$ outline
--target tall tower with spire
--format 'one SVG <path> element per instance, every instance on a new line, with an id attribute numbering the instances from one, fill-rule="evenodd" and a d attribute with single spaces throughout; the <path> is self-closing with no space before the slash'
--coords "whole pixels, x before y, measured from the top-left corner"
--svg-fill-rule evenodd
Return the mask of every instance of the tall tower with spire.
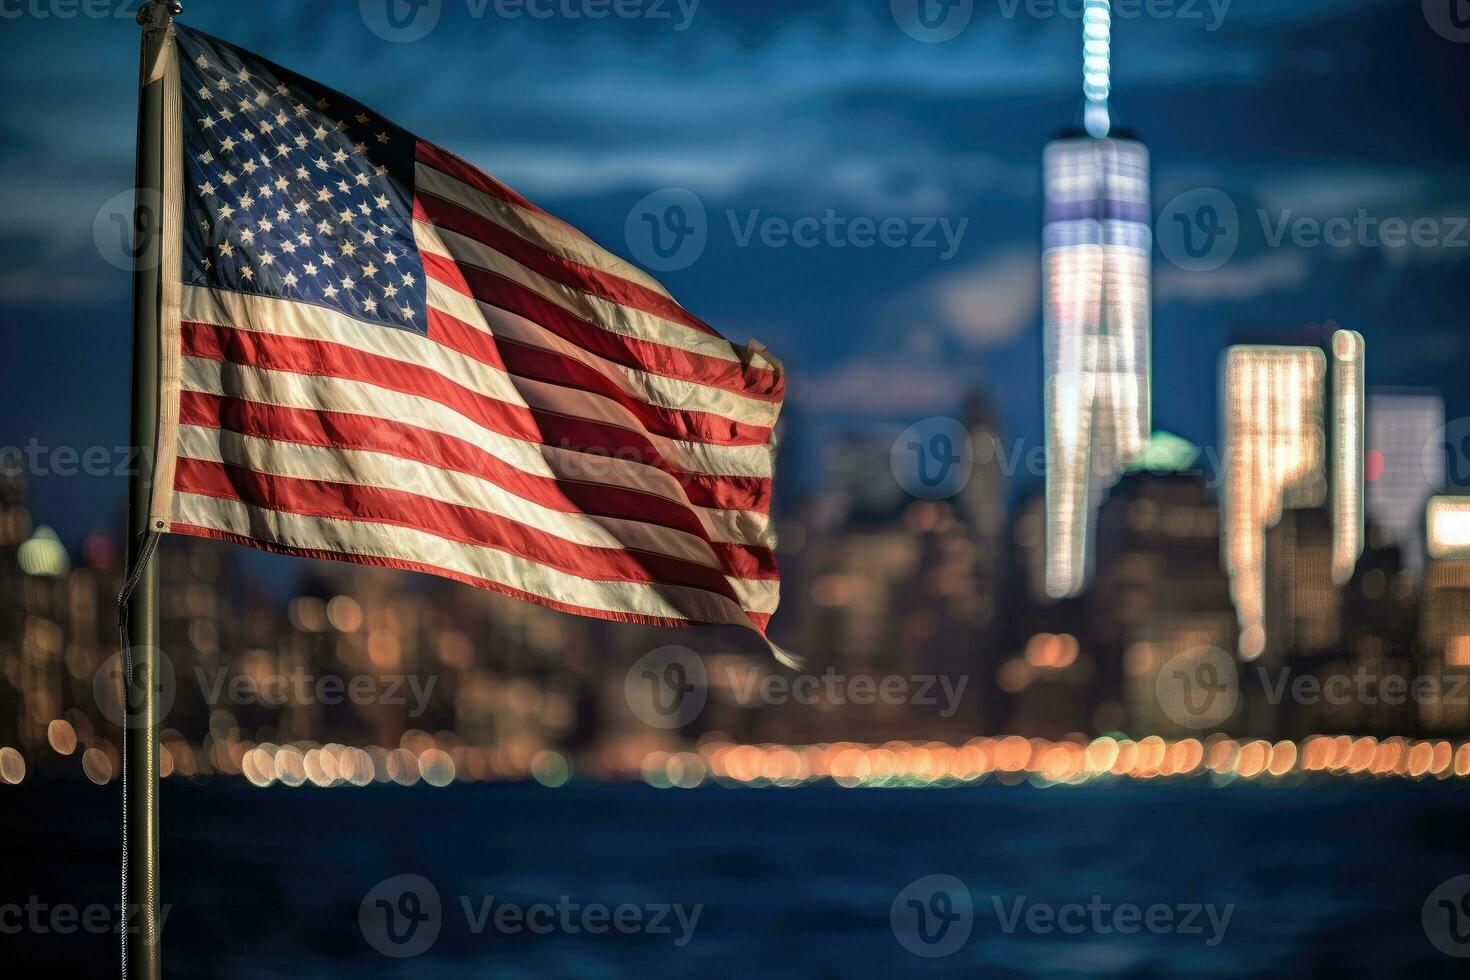
<path id="1" fill-rule="evenodd" d="M 1092 524 L 1101 497 L 1128 465 L 1145 451 L 1150 431 L 1151 229 L 1149 207 L 1149 155 L 1144 143 L 1113 126 L 1110 108 L 1110 9 L 1108 0 L 1085 0 L 1083 20 L 1083 127 L 1052 140 L 1044 150 L 1043 304 L 1045 425 L 1048 454 L 1046 480 L 1046 593 L 1056 599 L 1081 593 L 1090 572 Z"/>

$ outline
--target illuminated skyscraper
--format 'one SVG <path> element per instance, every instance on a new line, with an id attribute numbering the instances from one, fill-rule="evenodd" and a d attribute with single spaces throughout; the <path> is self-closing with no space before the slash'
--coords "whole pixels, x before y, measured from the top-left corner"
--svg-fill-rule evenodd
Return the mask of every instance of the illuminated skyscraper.
<path id="1" fill-rule="evenodd" d="M 1331 529 L 1331 579 L 1338 587 L 1349 581 L 1363 549 L 1364 525 L 1363 485 L 1364 481 L 1365 345 L 1362 336 L 1355 331 L 1339 330 L 1334 333 L 1331 344 Z"/>
<path id="2" fill-rule="evenodd" d="M 1044 152 L 1043 307 L 1045 360 L 1045 415 L 1048 454 L 1046 502 L 1047 518 L 1046 591 L 1053 599 L 1078 594 L 1085 584 L 1090 561 L 1090 525 L 1101 495 L 1146 447 L 1150 426 L 1150 291 L 1149 159 L 1146 147 L 1136 140 L 1112 136 L 1107 104 L 1109 45 L 1107 0 L 1088 0 L 1084 10 L 1084 82 L 1086 135 L 1066 135 L 1048 144 Z"/>
<path id="3" fill-rule="evenodd" d="M 1243 659 L 1254 659 L 1265 650 L 1264 530 L 1277 522 L 1283 509 L 1320 506 L 1326 495 L 1324 412 L 1325 359 L 1321 350 L 1311 347 L 1250 346 L 1229 347 L 1224 356 L 1222 403 L 1224 478 L 1222 552 L 1240 625 L 1239 651 Z"/>
<path id="4" fill-rule="evenodd" d="M 1445 424 L 1444 400 L 1436 392 L 1374 391 L 1367 398 L 1366 504 L 1368 521 L 1379 531 L 1381 544 L 1400 548 L 1403 567 L 1418 573 L 1424 565 L 1423 521 L 1426 500 L 1444 484 L 1444 454 L 1426 451 L 1426 447 Z"/>

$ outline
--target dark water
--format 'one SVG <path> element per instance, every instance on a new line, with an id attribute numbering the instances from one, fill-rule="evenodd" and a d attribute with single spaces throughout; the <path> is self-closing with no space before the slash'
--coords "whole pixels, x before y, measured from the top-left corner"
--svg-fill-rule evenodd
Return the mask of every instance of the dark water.
<path id="1" fill-rule="evenodd" d="M 1467 976 L 1470 959 L 1452 959 L 1431 945 L 1420 917 L 1426 898 L 1442 881 L 1470 871 L 1470 790 L 1443 785 L 1338 783 L 1304 788 L 1153 786 L 1043 790 L 989 785 L 955 790 L 656 790 L 641 786 L 474 785 L 444 789 L 264 790 L 217 782 L 206 786 L 167 785 L 164 799 L 165 965 L 169 977 L 746 976 L 840 977 L 857 976 L 1012 977 Z M 42 927 L 13 928 L 25 913 L 0 909 L 0 960 L 9 976 L 113 973 L 116 936 L 99 931 L 62 934 L 45 923 L 54 908 L 116 902 L 116 788 L 36 782 L 0 793 L 0 903 L 42 905 Z M 949 956 L 925 959 L 906 950 L 890 924 L 890 905 L 912 881 L 934 873 L 957 877 L 973 903 L 973 929 Z M 358 919 L 365 898 L 384 878 L 422 874 L 439 894 L 438 936 L 420 955 L 392 959 L 374 950 Z M 1090 903 L 1164 905 L 1181 925 L 1195 904 L 1231 913 L 1222 933 L 1199 911 L 1194 929 L 1119 931 L 1124 919 L 1089 916 L 1078 931 L 1004 926 L 1014 911 Z M 700 908 L 690 933 L 669 912 L 658 929 L 571 933 L 558 922 L 598 924 L 596 919 L 535 919 L 548 933 L 475 921 L 492 895 L 492 906 L 630 906 L 622 925 L 653 924 L 659 905 Z M 411 913 L 429 914 L 393 893 L 388 903 L 403 936 Z M 369 934 L 383 944 L 388 922 L 369 900 Z M 919 894 L 930 913 L 954 909 L 937 903 Z"/>

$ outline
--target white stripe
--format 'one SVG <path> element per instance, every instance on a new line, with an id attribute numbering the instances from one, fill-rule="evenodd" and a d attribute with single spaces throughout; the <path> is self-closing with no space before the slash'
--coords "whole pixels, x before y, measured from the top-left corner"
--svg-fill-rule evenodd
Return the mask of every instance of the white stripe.
<path id="1" fill-rule="evenodd" d="M 648 404 L 674 410 L 708 412 L 747 424 L 769 428 L 778 420 L 780 405 L 700 383 L 653 373 L 620 364 L 580 347 L 527 318 L 465 295 L 431 276 L 425 281 L 428 306 L 495 336 L 507 338 L 525 345 L 557 353 L 580 362 L 615 381 L 622 391 Z"/>
<path id="2" fill-rule="evenodd" d="M 516 495 L 485 479 L 388 454 L 277 441 L 209 427 L 181 425 L 178 432 L 180 456 L 232 465 L 268 475 L 388 489 L 487 512 L 551 534 L 571 544 L 602 549 L 636 549 L 677 558 L 718 569 L 720 563 L 706 542 L 685 532 L 644 522 L 554 510 Z"/>
<path id="3" fill-rule="evenodd" d="M 678 469 L 713 475 L 763 476 L 770 473 L 770 446 L 721 446 L 672 438 L 649 432 L 628 409 L 607 397 L 567 387 L 509 375 L 500 369 L 459 353 L 414 332 L 365 323 L 329 308 L 265 296 L 187 286 L 183 300 L 184 320 L 274 335 L 329 342 L 425 368 L 479 394 L 520 407 L 531 407 L 632 430 L 649 439 L 661 457 Z"/>
<path id="4" fill-rule="evenodd" d="M 318 375 L 298 375 L 204 358 L 183 357 L 183 389 L 222 396 L 226 395 L 280 407 L 360 415 L 371 419 L 387 419 L 465 441 L 508 465 L 534 476 L 616 486 L 659 496 L 691 509 L 701 520 L 712 540 L 769 547 L 773 544 L 769 517 L 758 512 L 707 508 L 692 504 L 674 476 L 641 462 L 530 443 L 487 429 L 443 404 L 355 380 Z"/>
<path id="5" fill-rule="evenodd" d="M 659 583 L 641 583 L 595 580 L 573 575 L 494 549 L 451 541 L 424 531 L 385 524 L 300 515 L 259 508 L 237 501 L 179 491 L 174 495 L 174 522 L 218 530 L 287 547 L 402 560 L 430 566 L 502 584 L 550 600 L 590 609 L 696 621 L 753 626 L 741 609 L 729 598 L 702 589 Z"/>
<path id="6" fill-rule="evenodd" d="M 414 220 L 415 243 L 421 251 L 493 273 L 521 285 L 590 324 L 616 334 L 731 362 L 740 362 L 739 354 L 731 343 L 719 336 L 575 289 L 535 272 L 506 255 L 480 242 L 447 229 Z"/>
<path id="7" fill-rule="evenodd" d="M 537 246 L 580 264 L 636 283 L 667 297 L 668 293 L 662 285 L 635 266 L 603 249 L 580 232 L 559 219 L 495 198 L 426 163 L 418 162 L 415 167 L 415 188 L 461 205 Z"/>

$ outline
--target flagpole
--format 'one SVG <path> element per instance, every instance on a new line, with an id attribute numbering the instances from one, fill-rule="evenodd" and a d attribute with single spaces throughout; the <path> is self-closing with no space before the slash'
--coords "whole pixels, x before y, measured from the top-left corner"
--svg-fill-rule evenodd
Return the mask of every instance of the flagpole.
<path id="1" fill-rule="evenodd" d="M 158 417 L 161 281 L 161 209 L 163 173 L 163 80 L 153 69 L 166 40 L 170 18 L 180 10 L 179 3 L 153 0 L 140 8 L 137 19 L 142 29 L 139 88 L 134 214 L 135 229 L 132 310 L 131 429 L 134 464 L 130 475 L 127 544 L 128 579 L 119 603 L 126 704 L 123 730 L 123 833 L 122 884 L 124 908 L 121 935 L 123 976 L 129 980 L 160 980 L 159 822 L 158 807 L 159 758 L 158 669 L 158 579 L 156 562 L 150 561 L 157 537 L 149 522 Z"/>

